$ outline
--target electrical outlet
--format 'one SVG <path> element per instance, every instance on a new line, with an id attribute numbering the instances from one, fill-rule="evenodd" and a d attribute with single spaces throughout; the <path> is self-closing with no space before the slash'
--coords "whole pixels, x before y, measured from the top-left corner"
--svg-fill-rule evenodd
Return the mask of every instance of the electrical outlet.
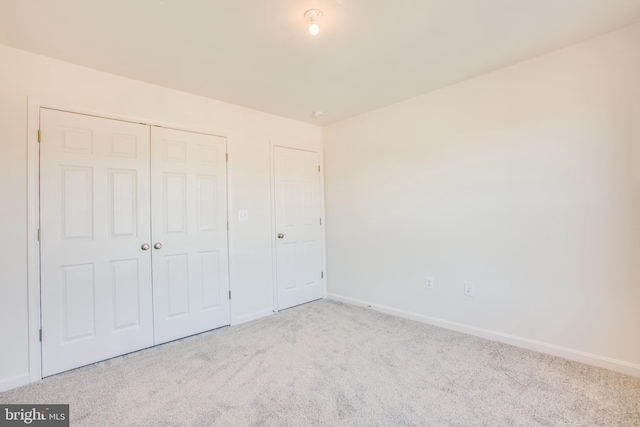
<path id="1" fill-rule="evenodd" d="M 426 277 L 425 282 L 426 288 L 429 289 L 434 289 L 434 278 L 432 277 Z"/>
<path id="2" fill-rule="evenodd" d="M 248 211 L 246 210 L 239 210 L 238 213 L 238 221 L 248 221 Z"/>
<path id="3" fill-rule="evenodd" d="M 474 296 L 474 284 L 471 282 L 464 282 L 464 295 L 467 296 L 471 297 Z"/>

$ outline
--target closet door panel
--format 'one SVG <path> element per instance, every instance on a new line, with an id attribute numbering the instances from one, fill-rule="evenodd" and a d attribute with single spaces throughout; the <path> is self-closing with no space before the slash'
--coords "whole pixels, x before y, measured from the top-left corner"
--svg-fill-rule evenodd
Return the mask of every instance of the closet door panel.
<path id="1" fill-rule="evenodd" d="M 141 245 L 150 242 L 150 185 L 149 168 L 150 142 L 148 126 L 43 108 L 40 112 L 40 194 L 42 359 L 43 377 L 153 345 L 152 285 L 151 280 L 151 250 L 142 250 Z"/>
<path id="2" fill-rule="evenodd" d="M 154 317 L 156 344 L 162 343 L 229 324 L 229 290 L 226 216 L 226 139 L 210 135 L 153 127 L 151 133 L 152 225 L 154 246 L 153 255 Z"/>

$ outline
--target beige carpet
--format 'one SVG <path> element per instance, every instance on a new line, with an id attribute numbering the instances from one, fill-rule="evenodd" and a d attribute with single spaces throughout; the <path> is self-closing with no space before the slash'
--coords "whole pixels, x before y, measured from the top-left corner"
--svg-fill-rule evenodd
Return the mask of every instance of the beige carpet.
<path id="1" fill-rule="evenodd" d="M 70 403 L 71 426 L 177 425 L 262 426 L 405 426 L 640 426 L 640 379 L 383 314 L 369 310 L 324 300 L 290 309 L 273 316 L 239 326 L 217 330 L 58 375 L 28 386 L 0 394 L 1 403 Z"/>

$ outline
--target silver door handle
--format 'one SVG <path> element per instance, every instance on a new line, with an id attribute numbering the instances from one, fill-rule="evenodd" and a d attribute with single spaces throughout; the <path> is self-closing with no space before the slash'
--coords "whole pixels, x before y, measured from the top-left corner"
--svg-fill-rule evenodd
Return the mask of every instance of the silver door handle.
<path id="1" fill-rule="evenodd" d="M 160 249 L 164 246 L 159 242 L 156 243 L 152 246 L 156 249 Z"/>
<path id="2" fill-rule="evenodd" d="M 150 245 L 146 243 L 141 245 L 141 249 L 145 251 L 150 249 Z"/>
<path id="3" fill-rule="evenodd" d="M 284 238 L 284 234 L 282 233 L 278 233 L 277 238 L 280 239 Z"/>

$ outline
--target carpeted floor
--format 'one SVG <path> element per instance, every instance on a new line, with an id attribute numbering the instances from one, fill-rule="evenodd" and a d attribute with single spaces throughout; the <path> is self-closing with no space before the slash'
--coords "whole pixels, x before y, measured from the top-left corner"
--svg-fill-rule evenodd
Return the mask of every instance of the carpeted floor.
<path id="1" fill-rule="evenodd" d="M 70 403 L 71 426 L 177 425 L 256 426 L 576 426 L 640 426 L 640 379 L 475 337 L 327 300 L 323 300 L 290 309 L 264 319 L 199 335 L 61 374 L 31 385 L 0 394 L 0 403 Z"/>

